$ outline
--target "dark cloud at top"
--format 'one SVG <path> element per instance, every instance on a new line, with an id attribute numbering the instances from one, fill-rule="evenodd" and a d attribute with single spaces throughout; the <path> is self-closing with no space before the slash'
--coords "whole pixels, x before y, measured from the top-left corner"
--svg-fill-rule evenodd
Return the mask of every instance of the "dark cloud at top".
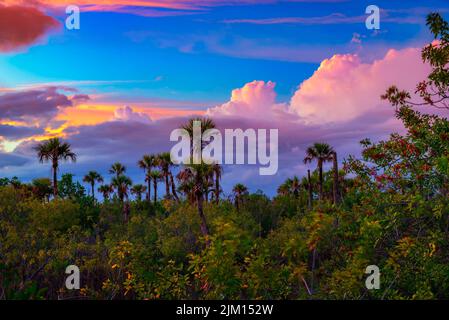
<path id="1" fill-rule="evenodd" d="M 4 6 L 0 4 L 0 52 L 9 52 L 17 50 L 35 43 L 49 31 L 58 27 L 59 22 L 53 18 L 44 14 L 44 13 L 33 7 L 19 6 Z"/>

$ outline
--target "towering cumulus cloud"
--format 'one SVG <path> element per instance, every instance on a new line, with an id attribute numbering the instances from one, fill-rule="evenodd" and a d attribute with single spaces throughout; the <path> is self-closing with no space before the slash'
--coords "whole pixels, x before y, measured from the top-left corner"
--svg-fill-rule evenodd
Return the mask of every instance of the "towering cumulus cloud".
<path id="1" fill-rule="evenodd" d="M 37 42 L 48 32 L 58 27 L 59 23 L 58 21 L 35 8 L 22 6 L 5 6 L 0 3 L 0 52 L 11 52 L 28 46 Z"/>
<path id="2" fill-rule="evenodd" d="M 301 84 L 290 101 L 290 110 L 298 114 L 302 119 L 312 124 L 349 121 L 373 111 L 381 112 L 388 106 L 386 102 L 381 101 L 380 97 L 390 85 L 394 84 L 401 88 L 413 92 L 414 86 L 426 76 L 430 70 L 428 65 L 420 63 L 420 49 L 410 48 L 401 50 L 390 50 L 382 59 L 369 63 L 363 63 L 357 55 L 335 55 L 331 58 L 323 61 L 317 71 L 308 79 Z"/>
<path id="3" fill-rule="evenodd" d="M 283 104 L 276 104 L 275 100 L 276 98 L 275 85 L 276 84 L 270 81 L 266 82 L 262 81 L 254 81 L 244 85 L 242 88 L 234 89 L 232 92 L 230 101 L 227 102 L 219 106 L 212 108 L 207 111 L 207 115 L 212 116 L 233 116 L 257 118 L 263 117 L 265 118 L 270 115 L 274 111 L 283 107 Z"/>

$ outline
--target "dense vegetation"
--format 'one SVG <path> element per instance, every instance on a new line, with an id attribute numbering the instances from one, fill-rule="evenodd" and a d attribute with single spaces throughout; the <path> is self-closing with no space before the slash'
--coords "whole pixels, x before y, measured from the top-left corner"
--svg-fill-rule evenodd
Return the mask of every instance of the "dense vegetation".
<path id="1" fill-rule="evenodd" d="M 37 179 L 27 185 L 16 179 L 0 179 L 0 299 L 347 299 L 449 299 L 449 122 L 446 118 L 419 113 L 413 104 L 425 104 L 432 108 L 447 108 L 449 89 L 449 26 L 437 13 L 428 16 L 428 24 L 437 41 L 423 49 L 423 60 L 431 65 L 433 70 L 426 81 L 417 85 L 417 92 L 423 102 L 411 102 L 410 94 L 392 86 L 384 96 L 396 109 L 396 117 L 402 121 L 406 129 L 405 135 L 393 134 L 388 140 L 374 143 L 367 139 L 362 141 L 363 159 L 349 158 L 338 171 L 337 154 L 328 144 L 316 143 L 308 149 L 303 161 L 317 165 L 317 169 L 304 178 L 293 177 L 280 186 L 276 197 L 270 199 L 261 192 L 250 194 L 244 184 L 234 186 L 232 199 L 223 199 L 220 186 L 221 166 L 203 164 L 174 169 L 168 154 L 144 156 L 138 164 L 145 172 L 147 185 L 134 185 L 126 175 L 126 168 L 119 163 L 113 164 L 110 171 L 111 184 L 102 184 L 106 178 L 93 171 L 84 176 L 89 192 L 70 175 L 64 175 L 58 181 L 57 170 L 64 160 L 76 161 L 76 155 L 69 144 L 54 138 L 35 147 L 39 160 L 51 163 L 55 180 Z M 73 263 L 81 269 L 81 290 L 70 291 L 65 288 L 65 268 Z M 379 266 L 381 273 L 381 290 L 367 290 L 365 286 L 365 267 L 373 264 Z M 202 118 L 204 130 L 215 125 L 211 120 Z M 332 170 L 323 173 L 323 162 L 333 162 Z M 157 187 L 165 187 L 165 199 L 159 200 Z M 95 191 L 103 194 L 104 201 L 95 200 Z M 184 127 L 191 130 L 191 122 Z"/>

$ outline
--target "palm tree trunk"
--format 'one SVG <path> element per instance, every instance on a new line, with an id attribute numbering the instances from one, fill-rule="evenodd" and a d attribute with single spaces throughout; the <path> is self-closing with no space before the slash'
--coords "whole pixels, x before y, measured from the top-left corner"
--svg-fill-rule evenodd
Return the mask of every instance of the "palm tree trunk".
<path id="1" fill-rule="evenodd" d="M 338 167 L 337 154 L 335 151 L 333 154 L 333 199 L 333 201 L 336 206 L 339 202 L 339 178 Z"/>
<path id="2" fill-rule="evenodd" d="M 219 203 L 220 189 L 220 185 L 219 176 L 216 172 L 215 179 L 215 201 L 217 205 Z"/>
<path id="3" fill-rule="evenodd" d="M 53 191 L 54 197 L 56 200 L 58 193 L 58 189 L 57 172 L 58 164 L 54 162 L 53 165 Z"/>
<path id="4" fill-rule="evenodd" d="M 312 184 L 311 179 L 310 170 L 308 170 L 308 208 L 311 209 L 312 209 L 312 202 L 313 198 L 312 191 Z"/>
<path id="5" fill-rule="evenodd" d="M 239 198 L 241 197 L 237 196 L 235 200 L 235 203 L 236 207 L 238 213 L 239 211 Z"/>
<path id="6" fill-rule="evenodd" d="M 95 187 L 95 183 L 93 183 L 95 182 L 91 183 L 92 194 L 92 198 L 95 203 L 95 196 L 94 191 Z"/>
<path id="7" fill-rule="evenodd" d="M 129 219 L 130 208 L 129 205 L 128 201 L 126 201 L 123 206 L 123 210 L 125 223 L 128 223 Z"/>
<path id="8" fill-rule="evenodd" d="M 153 181 L 154 191 L 154 204 L 156 204 L 157 200 L 157 180 L 154 179 Z"/>
<path id="9" fill-rule="evenodd" d="M 322 160 L 320 160 L 318 161 L 319 173 L 319 188 L 320 200 L 322 200 L 324 199 L 323 188 L 323 165 Z"/>
<path id="10" fill-rule="evenodd" d="M 202 235 L 206 238 L 206 245 L 209 246 L 209 242 L 208 235 L 209 237 L 209 232 L 206 220 L 203 209 L 203 198 L 202 193 L 198 192 L 197 197 L 197 203 L 198 211 L 201 221 L 201 225 L 200 227 Z"/>
<path id="11" fill-rule="evenodd" d="M 150 203 L 151 203 L 151 178 L 149 176 L 150 171 L 148 171 L 148 175 L 147 177 L 148 183 L 147 181 L 148 185 L 148 198 L 147 198 Z"/>
<path id="12" fill-rule="evenodd" d="M 170 175 L 170 179 L 171 183 L 172 193 L 173 195 L 177 202 L 178 200 L 179 202 L 179 198 L 176 191 L 176 185 L 175 185 L 173 176 L 171 172 L 169 173 Z"/>
<path id="13" fill-rule="evenodd" d="M 170 197 L 170 190 L 169 186 L 170 188 L 169 179 L 169 175 L 168 171 L 165 175 L 165 183 L 166 191 L 166 195 L 165 195 L 168 200 Z"/>

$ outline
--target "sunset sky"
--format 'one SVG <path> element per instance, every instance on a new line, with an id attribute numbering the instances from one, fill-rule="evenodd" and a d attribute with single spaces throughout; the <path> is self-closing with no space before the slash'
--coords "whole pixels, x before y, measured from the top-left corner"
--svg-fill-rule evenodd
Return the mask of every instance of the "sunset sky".
<path id="1" fill-rule="evenodd" d="M 77 164 L 61 164 L 60 173 L 72 172 L 79 180 L 88 170 L 96 170 L 107 177 L 107 170 L 114 161 L 124 162 L 134 183 L 143 183 L 143 173 L 135 164 L 143 154 L 168 151 L 173 144 L 169 140 L 170 132 L 184 123 L 193 115 L 209 115 L 222 128 L 278 128 L 280 149 L 279 173 L 272 177 L 260 177 L 257 166 L 230 166 L 225 168 L 223 182 L 226 193 L 234 183 L 245 183 L 253 192 L 260 188 L 272 196 L 282 180 L 295 175 L 302 176 L 308 167 L 302 163 L 306 146 L 318 141 L 328 142 L 338 151 L 341 161 L 350 154 L 359 154 L 358 141 L 366 137 L 377 140 L 402 129 L 394 117 L 393 108 L 379 98 L 391 84 L 410 90 L 429 73 L 429 68 L 420 61 L 420 49 L 433 40 L 424 23 L 427 13 L 437 11 L 448 17 L 448 0 L 409 1 L 403 0 L 350 1 L 346 0 L 112 0 L 36 0 L 32 1 L 0 0 L 0 177 L 18 176 L 25 182 L 37 177 L 50 177 L 50 166 L 39 164 L 32 148 L 39 141 L 59 136 L 70 142 L 78 156 Z M 77 4 L 81 9 L 81 30 L 65 29 L 66 5 Z M 381 8 L 381 30 L 367 30 L 365 8 L 372 3 Z"/>

